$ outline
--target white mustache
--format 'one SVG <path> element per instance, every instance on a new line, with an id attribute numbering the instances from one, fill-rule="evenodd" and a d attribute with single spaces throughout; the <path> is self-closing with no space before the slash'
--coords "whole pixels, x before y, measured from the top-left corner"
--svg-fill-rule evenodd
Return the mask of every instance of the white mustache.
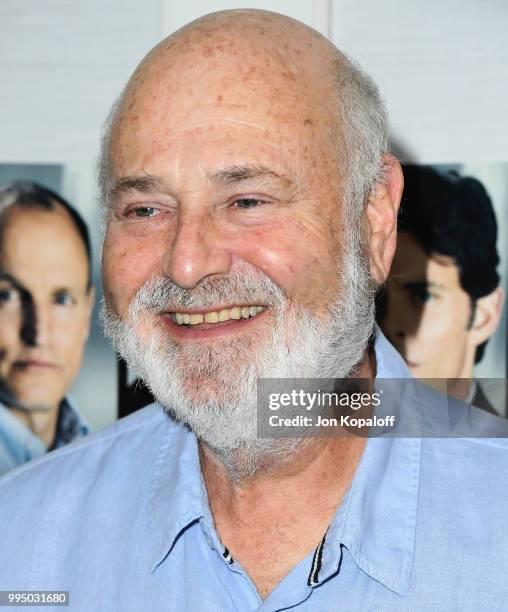
<path id="1" fill-rule="evenodd" d="M 272 305 L 281 308 L 286 302 L 285 294 L 270 278 L 260 272 L 232 272 L 226 276 L 215 278 L 204 278 L 194 289 L 185 289 L 178 285 L 170 279 L 160 277 L 149 280 L 139 289 L 131 305 L 131 311 L 148 310 L 158 313 L 186 309 L 199 309 L 212 308 L 223 304 L 246 303 Z"/>

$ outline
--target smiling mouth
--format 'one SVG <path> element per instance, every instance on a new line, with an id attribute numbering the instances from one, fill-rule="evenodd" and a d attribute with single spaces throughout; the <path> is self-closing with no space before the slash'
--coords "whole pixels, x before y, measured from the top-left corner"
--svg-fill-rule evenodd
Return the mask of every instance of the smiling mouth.
<path id="1" fill-rule="evenodd" d="M 211 325 L 211 326 L 233 320 L 249 319 L 257 316 L 267 308 L 259 305 L 250 305 L 248 306 L 236 306 L 229 308 L 224 308 L 219 310 L 203 312 L 174 312 L 168 313 L 171 319 L 176 325 L 184 327 L 185 326 L 190 327 L 205 324 Z"/>

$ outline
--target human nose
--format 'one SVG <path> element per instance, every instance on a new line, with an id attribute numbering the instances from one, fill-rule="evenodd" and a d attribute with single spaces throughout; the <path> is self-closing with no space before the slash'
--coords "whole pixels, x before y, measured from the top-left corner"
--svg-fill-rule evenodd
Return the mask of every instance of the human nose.
<path id="1" fill-rule="evenodd" d="M 404 342 L 413 341 L 419 334 L 422 323 L 422 313 L 408 307 L 405 312 L 400 312 L 392 324 L 392 336 L 400 342 Z"/>
<path id="2" fill-rule="evenodd" d="M 21 337 L 26 346 L 39 347 L 48 345 L 51 333 L 51 314 L 49 309 L 35 303 L 31 298 L 23 304 L 23 311 L 21 333 Z"/>
<path id="3" fill-rule="evenodd" d="M 397 339 L 400 341 L 404 341 L 407 337 L 413 325 L 412 322 L 412 318 L 409 313 L 400 309 L 391 313 L 388 326 L 391 330 L 389 332 L 393 339 Z"/>
<path id="4" fill-rule="evenodd" d="M 408 326 L 408 315 L 407 308 L 402 304 L 400 299 L 395 299 L 391 292 L 386 291 L 378 297 L 377 305 L 378 311 L 378 320 L 382 328 L 389 338 L 394 342 L 402 342 L 406 339 Z"/>
<path id="5" fill-rule="evenodd" d="M 231 268 L 231 253 L 224 243 L 220 232 L 209 213 L 189 212 L 180 212 L 176 233 L 168 248 L 164 254 L 162 262 L 162 274 L 170 278 L 181 287 L 188 289 L 195 287 L 202 279 L 214 274 L 226 274 Z"/>

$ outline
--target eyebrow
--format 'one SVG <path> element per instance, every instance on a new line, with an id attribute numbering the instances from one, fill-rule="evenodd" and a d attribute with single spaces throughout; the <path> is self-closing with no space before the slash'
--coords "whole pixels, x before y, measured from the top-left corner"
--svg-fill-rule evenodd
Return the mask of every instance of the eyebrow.
<path id="1" fill-rule="evenodd" d="M 10 284 L 12 288 L 20 293 L 22 297 L 29 297 L 32 295 L 30 290 L 27 288 L 18 280 L 11 274 L 0 269 L 0 282 L 6 282 Z M 52 292 L 54 294 L 63 291 L 68 291 L 73 292 L 82 290 L 76 286 L 67 285 L 69 286 L 59 286 L 53 289 Z"/>
<path id="2" fill-rule="evenodd" d="M 258 178 L 274 178 L 290 184 L 292 182 L 288 177 L 279 174 L 264 166 L 252 165 L 236 165 L 218 170 L 209 175 L 210 179 L 215 182 L 228 185 L 235 184 L 245 181 Z"/>
<path id="3" fill-rule="evenodd" d="M 158 177 L 151 175 L 143 175 L 141 176 L 125 176 L 117 179 L 113 188 L 111 191 L 112 195 L 116 195 L 134 190 L 144 193 L 153 193 L 160 190 L 164 182 Z"/>
<path id="4" fill-rule="evenodd" d="M 248 164 L 246 165 L 236 165 L 220 169 L 207 176 L 214 182 L 230 185 L 257 178 L 274 178 L 285 182 L 291 185 L 292 181 L 289 178 L 274 171 L 264 166 L 252 165 Z M 110 193 L 114 196 L 134 190 L 139 192 L 148 194 L 159 192 L 164 188 L 164 181 L 160 178 L 156 176 L 147 174 L 138 176 L 125 176 L 117 179 Z"/>
<path id="5" fill-rule="evenodd" d="M 430 288 L 442 289 L 446 289 L 446 285 L 439 284 L 432 281 L 416 281 L 412 282 L 407 282 L 403 284 L 404 289 L 413 290 L 418 290 Z"/>
<path id="6" fill-rule="evenodd" d="M 0 281 L 4 281 L 9 283 L 12 287 L 12 288 L 21 292 L 26 291 L 25 287 L 13 276 L 5 271 L 0 269 Z"/>

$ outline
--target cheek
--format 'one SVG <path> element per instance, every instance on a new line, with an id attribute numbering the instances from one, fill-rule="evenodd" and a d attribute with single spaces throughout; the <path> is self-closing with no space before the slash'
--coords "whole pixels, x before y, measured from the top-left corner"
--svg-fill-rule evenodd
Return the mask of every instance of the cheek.
<path id="1" fill-rule="evenodd" d="M 63 377 L 66 381 L 70 378 L 74 377 L 80 367 L 86 342 L 85 341 L 86 318 L 80 317 L 71 321 L 69 320 L 66 325 L 62 325 L 60 329 L 61 333 L 53 337 L 54 354 L 58 362 L 64 369 Z M 62 375 L 58 375 L 56 379 L 61 380 Z"/>
<path id="2" fill-rule="evenodd" d="M 419 334 L 424 337 L 437 339 L 441 338 L 444 339 L 449 336 L 452 330 L 455 325 L 454 321 L 450 319 L 447 312 L 441 311 L 426 307 L 422 312 L 421 321 L 419 327 Z"/>
<path id="3" fill-rule="evenodd" d="M 3 360 L 9 355 L 16 352 L 16 350 L 20 347 L 19 324 L 11 322 L 5 325 L 1 325 L 0 334 L 0 359 Z"/>
<path id="4" fill-rule="evenodd" d="M 104 294 L 108 305 L 119 314 L 123 314 L 127 306 L 141 286 L 153 275 L 159 273 L 164 252 L 163 246 L 156 235 L 143 238 L 129 235 L 113 229 L 109 231 L 105 239 L 103 253 L 103 264 L 102 269 Z"/>
<path id="5" fill-rule="evenodd" d="M 305 306 L 316 308 L 316 300 L 318 296 L 324 300 L 336 290 L 336 258 L 331 251 L 326 249 L 324 242 L 305 232 L 299 231 L 297 227 L 284 227 L 281 232 L 275 225 L 268 230 L 254 229 L 251 234 L 236 245 L 235 251 L 240 258 L 250 262 L 272 279 L 279 287 L 283 289 L 289 298 L 294 298 L 300 303 Z"/>
<path id="6" fill-rule="evenodd" d="M 446 360 L 453 364 L 463 353 L 467 335 L 465 313 L 460 309 L 452 308 L 447 303 L 433 313 L 430 308 L 422 318 L 421 324 L 418 331 L 419 338 L 426 347 L 426 353 L 430 355 L 434 355 L 437 362 L 442 364 L 443 360 L 444 351 L 446 351 Z"/>
<path id="7" fill-rule="evenodd" d="M 20 328 L 19 321 L 10 319 L 9 322 L 5 322 L 5 324 L 0 324 L 0 377 L 8 380 L 13 378 L 12 364 L 23 349 L 23 345 L 20 338 L 19 331 Z"/>

